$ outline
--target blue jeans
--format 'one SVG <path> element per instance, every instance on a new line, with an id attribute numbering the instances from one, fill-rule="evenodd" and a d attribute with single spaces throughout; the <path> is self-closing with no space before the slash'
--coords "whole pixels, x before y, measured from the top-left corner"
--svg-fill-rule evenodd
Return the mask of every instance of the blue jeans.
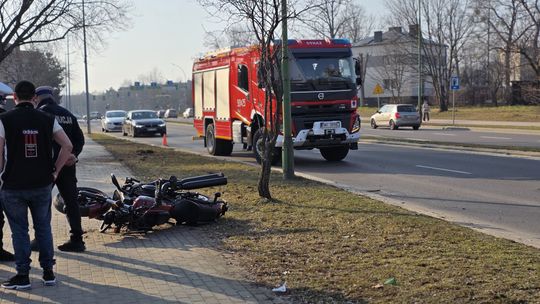
<path id="1" fill-rule="evenodd" d="M 3 189 L 0 193 L 0 198 L 12 232 L 12 240 L 15 253 L 16 269 L 17 273 L 24 275 L 29 274 L 31 261 L 30 257 L 31 253 L 29 233 L 28 210 L 29 208 L 33 221 L 36 239 L 40 248 L 39 257 L 40 266 L 44 269 L 48 270 L 52 268 L 55 263 L 54 256 L 53 241 L 51 227 L 51 193 L 52 185 L 44 187 L 24 190 L 9 190 Z"/>

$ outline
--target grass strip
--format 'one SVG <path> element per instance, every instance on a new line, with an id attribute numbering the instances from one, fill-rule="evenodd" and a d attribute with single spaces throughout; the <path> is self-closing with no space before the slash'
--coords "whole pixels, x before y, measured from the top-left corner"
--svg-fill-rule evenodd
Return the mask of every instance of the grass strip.
<path id="1" fill-rule="evenodd" d="M 495 145 L 473 144 L 463 143 L 449 142 L 439 141 L 417 140 L 408 139 L 395 137 L 375 136 L 370 135 L 362 136 L 362 139 L 367 139 L 380 141 L 385 142 L 392 142 L 409 143 L 423 145 L 425 146 L 430 145 L 435 145 L 448 147 L 452 147 L 453 149 L 466 148 L 501 151 L 505 151 L 536 152 L 540 153 L 540 148 L 535 147 L 517 146 L 505 146 Z"/>
<path id="2" fill-rule="evenodd" d="M 231 209 L 218 223 L 199 227 L 218 240 L 222 250 L 233 253 L 235 262 L 243 266 L 257 283 L 270 288 L 286 281 L 290 295 L 296 303 L 533 303 L 540 298 L 540 250 L 510 241 L 490 236 L 440 220 L 417 214 L 316 182 L 300 178 L 287 182 L 283 181 L 280 174 L 273 174 L 271 183 L 274 202 L 261 201 L 257 194 L 258 168 L 237 163 L 217 160 L 197 155 L 178 152 L 171 149 L 143 145 L 95 133 L 92 138 L 112 153 L 114 157 L 131 169 L 138 178 L 146 180 L 173 175 L 183 177 L 221 171 L 227 175 L 229 182 L 222 197 L 229 202 Z M 204 193 L 211 194 L 215 189 L 202 189 Z"/>
<path id="3" fill-rule="evenodd" d="M 534 126 L 526 126 L 504 125 L 485 125 L 463 124 L 458 124 L 452 125 L 439 123 L 429 122 L 428 126 L 436 126 L 457 127 L 477 128 L 494 129 L 506 129 L 525 130 L 540 131 L 540 127 Z"/>

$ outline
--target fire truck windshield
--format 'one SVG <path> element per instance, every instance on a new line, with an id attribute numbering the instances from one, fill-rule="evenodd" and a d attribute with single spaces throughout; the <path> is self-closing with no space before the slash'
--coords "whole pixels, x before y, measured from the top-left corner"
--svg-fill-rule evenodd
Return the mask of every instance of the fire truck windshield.
<path id="1" fill-rule="evenodd" d="M 291 85 L 292 89 L 304 91 L 309 90 L 323 90 L 346 89 L 353 89 L 355 85 L 354 63 L 350 52 L 336 52 L 334 53 L 329 52 L 325 53 L 293 53 L 290 62 L 290 71 Z"/>

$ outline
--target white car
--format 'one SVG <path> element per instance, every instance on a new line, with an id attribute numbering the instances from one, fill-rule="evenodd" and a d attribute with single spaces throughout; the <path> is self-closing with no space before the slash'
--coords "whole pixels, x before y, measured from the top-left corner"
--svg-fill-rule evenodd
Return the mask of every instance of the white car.
<path id="1" fill-rule="evenodd" d="M 193 117 L 193 109 L 191 108 L 187 108 L 183 113 L 183 117 L 186 118 Z"/>
<path id="2" fill-rule="evenodd" d="M 102 129 L 103 132 L 116 131 L 120 131 L 122 130 L 122 126 L 126 116 L 126 111 L 120 110 L 115 110 L 111 111 L 107 111 L 101 121 Z"/>

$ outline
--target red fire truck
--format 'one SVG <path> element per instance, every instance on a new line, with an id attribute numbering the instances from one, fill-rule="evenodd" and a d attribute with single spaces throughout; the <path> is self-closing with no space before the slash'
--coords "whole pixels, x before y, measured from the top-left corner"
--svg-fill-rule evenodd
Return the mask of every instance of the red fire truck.
<path id="1" fill-rule="evenodd" d="M 325 40 L 289 40 L 289 67 L 291 83 L 291 108 L 293 139 L 294 149 L 319 149 L 322 156 L 328 161 L 338 161 L 344 159 L 350 149 L 356 150 L 359 138 L 360 118 L 357 112 L 357 80 L 356 73 L 358 67 L 353 60 L 350 41 L 343 39 Z M 256 144 L 261 139 L 264 122 L 264 105 L 265 93 L 259 84 L 257 71 L 260 54 L 256 46 L 252 46 L 208 53 L 194 63 L 193 74 L 194 126 L 199 137 L 203 137 L 208 152 L 213 155 L 231 155 L 234 144 L 241 144 L 244 149 L 252 149 L 255 157 L 259 162 L 261 157 Z M 275 148 L 280 150 L 283 144 L 283 137 L 280 133 Z M 276 161 L 280 159 L 279 153 L 274 153 Z"/>

